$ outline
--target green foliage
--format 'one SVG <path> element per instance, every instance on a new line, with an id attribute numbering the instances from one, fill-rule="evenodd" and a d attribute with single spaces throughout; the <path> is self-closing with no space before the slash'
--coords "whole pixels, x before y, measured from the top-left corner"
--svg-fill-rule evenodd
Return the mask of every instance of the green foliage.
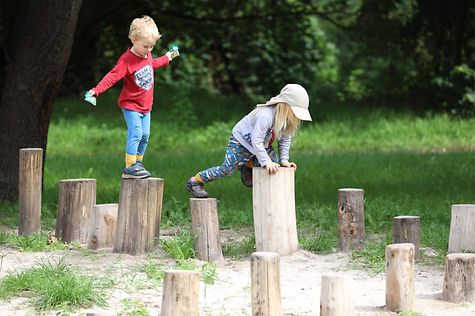
<path id="1" fill-rule="evenodd" d="M 201 267 L 201 278 L 205 284 L 213 284 L 219 279 L 218 275 L 217 266 L 215 263 L 211 262 L 205 262 Z"/>
<path id="2" fill-rule="evenodd" d="M 29 252 L 50 251 L 67 249 L 71 248 L 71 245 L 67 245 L 61 242 L 57 241 L 49 242 L 49 235 L 42 233 L 35 233 L 28 236 L 18 235 L 14 233 L 0 232 L 0 245 L 4 245 L 16 248 L 22 251 Z"/>
<path id="3" fill-rule="evenodd" d="M 306 234 L 300 234 L 303 236 L 299 238 L 300 245 L 303 249 L 317 253 L 327 253 L 332 250 L 336 249 L 338 240 L 337 236 L 335 232 L 323 231 L 319 231 L 321 232 L 316 232 L 310 235 Z"/>
<path id="4" fill-rule="evenodd" d="M 122 308 L 117 315 L 118 316 L 150 316 L 150 314 L 147 310 L 144 303 L 140 301 L 137 299 L 126 299 L 121 301 L 122 307 Z"/>
<path id="5" fill-rule="evenodd" d="M 243 258 L 248 256 L 255 252 L 255 238 L 254 234 L 250 234 L 243 239 L 239 241 L 223 242 L 222 247 L 223 255 L 237 259 Z"/>
<path id="6" fill-rule="evenodd" d="M 189 230 L 183 230 L 180 234 L 175 236 L 174 238 L 161 240 L 161 245 L 164 250 L 173 258 L 177 260 L 184 260 L 195 257 L 194 248 L 194 242 L 196 237 L 193 236 Z"/>
<path id="7" fill-rule="evenodd" d="M 67 307 L 75 308 L 91 306 L 93 305 L 102 306 L 106 306 L 106 287 L 110 286 L 110 282 L 99 278 L 80 274 L 65 263 L 64 258 L 57 260 L 45 260 L 37 265 L 26 270 L 16 273 L 10 273 L 0 280 L 0 299 L 7 299 L 20 295 L 27 291 L 33 295 L 31 301 L 37 310 L 42 311 L 60 307 Z"/>
<path id="8" fill-rule="evenodd" d="M 367 242 L 363 250 L 356 250 L 351 253 L 351 256 L 354 261 L 355 265 L 359 266 L 367 270 L 371 274 L 376 274 L 381 273 L 385 271 L 385 249 L 387 244 L 385 240 L 377 242 Z"/>

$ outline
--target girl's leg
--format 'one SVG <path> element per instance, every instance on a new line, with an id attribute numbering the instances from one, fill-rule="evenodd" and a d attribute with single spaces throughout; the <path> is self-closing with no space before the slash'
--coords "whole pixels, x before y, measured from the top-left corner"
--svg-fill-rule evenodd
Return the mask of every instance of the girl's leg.
<path id="1" fill-rule="evenodd" d="M 213 181 L 232 174 L 237 169 L 239 165 L 246 162 L 251 158 L 252 154 L 244 147 L 232 136 L 230 136 L 224 159 L 223 164 L 205 170 L 198 173 L 195 177 L 199 182 L 205 183 Z"/>

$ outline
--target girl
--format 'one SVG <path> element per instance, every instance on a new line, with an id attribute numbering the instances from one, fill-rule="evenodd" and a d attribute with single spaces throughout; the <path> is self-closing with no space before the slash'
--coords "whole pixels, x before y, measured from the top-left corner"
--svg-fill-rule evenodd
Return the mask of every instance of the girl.
<path id="1" fill-rule="evenodd" d="M 289 160 L 289 153 L 291 142 L 291 137 L 296 134 L 301 120 L 310 121 L 312 120 L 308 110 L 309 100 L 307 92 L 300 84 L 287 84 L 278 95 L 272 98 L 264 104 L 258 104 L 254 110 L 238 122 L 233 129 L 226 150 L 224 161 L 222 165 L 210 168 L 200 172 L 189 179 L 186 185 L 187 190 L 196 198 L 207 198 L 208 194 L 204 189 L 204 184 L 232 174 L 237 169 L 241 169 L 241 179 L 245 185 L 252 186 L 252 162 L 256 158 L 260 166 L 265 167 L 270 174 L 277 173 L 280 167 L 292 167 L 296 169 L 297 165 Z M 278 140 L 280 159 L 280 165 L 278 164 L 276 154 L 272 147 L 274 139 Z"/>

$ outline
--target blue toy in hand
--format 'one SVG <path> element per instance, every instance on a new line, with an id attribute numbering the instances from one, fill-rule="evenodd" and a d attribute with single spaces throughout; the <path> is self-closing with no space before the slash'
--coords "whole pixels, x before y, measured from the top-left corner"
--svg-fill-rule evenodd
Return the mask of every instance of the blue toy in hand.
<path id="1" fill-rule="evenodd" d="M 92 96 L 89 91 L 86 91 L 85 94 L 84 99 L 85 101 L 90 103 L 94 106 L 96 106 L 96 97 Z"/>
<path id="2" fill-rule="evenodd" d="M 169 51 L 172 52 L 178 52 L 179 48 L 180 47 L 176 44 L 174 43 L 169 47 Z"/>

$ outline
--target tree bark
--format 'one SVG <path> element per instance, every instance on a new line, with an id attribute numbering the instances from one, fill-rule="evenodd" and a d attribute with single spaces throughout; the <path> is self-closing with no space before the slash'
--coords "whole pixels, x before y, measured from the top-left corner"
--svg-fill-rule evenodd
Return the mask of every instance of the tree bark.
<path id="1" fill-rule="evenodd" d="M 77 20 L 82 0 L 67 0 L 61 1 L 51 0 L 35 1 L 31 0 L 28 4 L 24 26 L 20 36 L 12 64 L 7 69 L 0 107 L 1 114 L 0 129 L 0 200 L 18 200 L 18 184 L 19 148 L 41 148 L 46 152 L 47 137 L 51 114 L 55 100 L 61 84 L 70 54 Z"/>

